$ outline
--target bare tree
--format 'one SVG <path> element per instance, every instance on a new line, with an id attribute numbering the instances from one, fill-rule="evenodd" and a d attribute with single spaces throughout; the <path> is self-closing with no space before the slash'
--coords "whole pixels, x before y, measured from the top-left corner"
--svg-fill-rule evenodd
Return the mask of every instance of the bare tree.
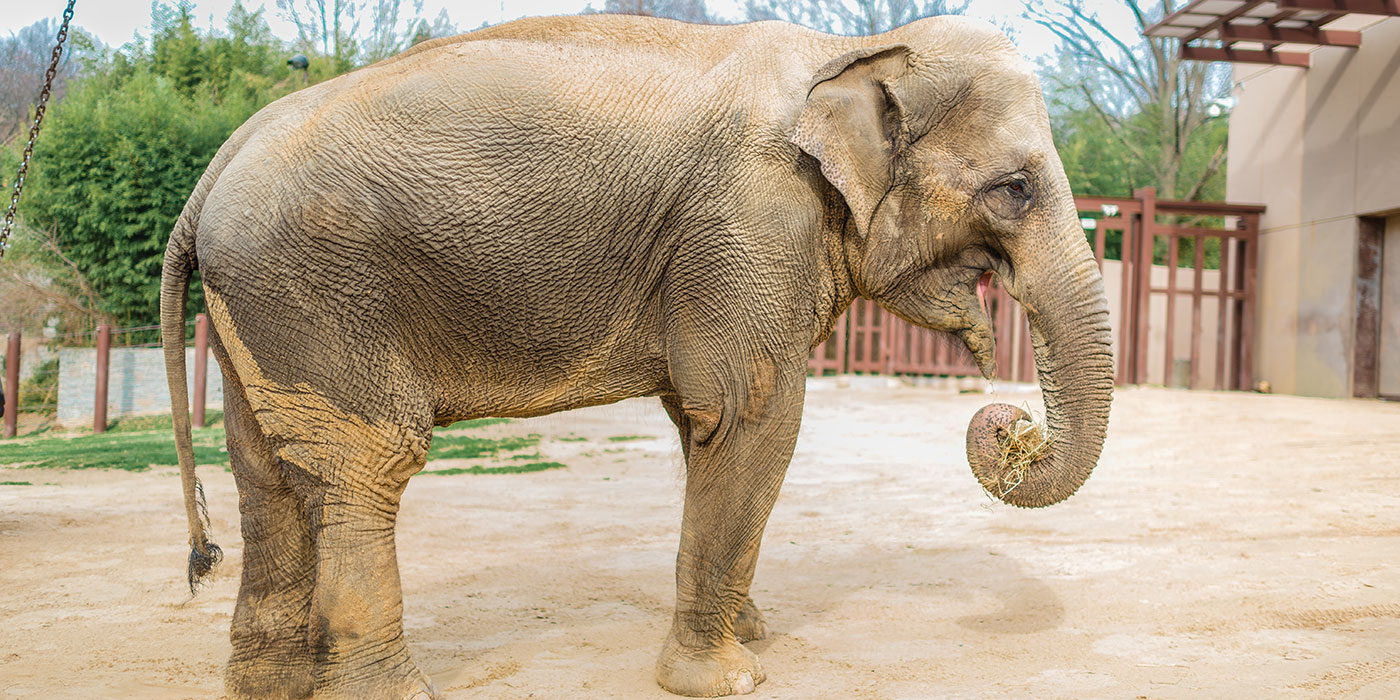
<path id="1" fill-rule="evenodd" d="M 745 15 L 750 21 L 777 19 L 797 24 L 828 33 L 854 36 L 879 34 L 924 17 L 964 13 L 971 0 L 746 0 Z"/>
<path id="2" fill-rule="evenodd" d="M 60 22 L 55 18 L 47 18 L 0 39 L 0 143 L 7 143 L 28 126 L 31 110 L 38 98 L 51 57 Z M 50 99 L 52 104 L 60 101 L 66 90 L 68 80 L 76 74 L 77 62 L 72 60 L 71 46 L 66 48 L 54 81 Z"/>
<path id="3" fill-rule="evenodd" d="M 6 303 L 0 306 L 0 327 L 36 331 L 57 319 L 60 327 L 70 329 L 91 328 L 100 323 L 111 323 L 111 317 L 101 312 L 102 300 L 77 264 L 63 253 L 53 232 L 31 229 L 22 224 L 16 228 L 15 244 L 0 267 L 0 296 Z"/>
<path id="4" fill-rule="evenodd" d="M 431 24 L 422 16 L 423 0 L 410 0 L 407 4 L 401 0 L 276 0 L 279 15 L 296 26 L 298 33 L 296 43 L 299 50 L 331 59 L 337 72 L 385 58 L 427 38 L 454 34 L 456 30 L 443 10 Z"/>
<path id="5" fill-rule="evenodd" d="M 1178 55 L 1178 39 L 1144 38 L 1141 32 L 1183 4 L 1173 1 L 1118 0 L 1132 13 L 1138 30 L 1133 37 L 1120 37 L 1107 29 L 1097 14 L 1087 8 L 1084 0 L 1067 0 L 1052 7 L 1027 0 L 1025 16 L 1053 32 L 1061 41 L 1060 63 L 1042 72 L 1054 91 L 1092 109 L 1131 155 L 1155 177 L 1157 190 L 1163 197 L 1192 199 L 1225 162 L 1228 148 L 1223 138 L 1202 169 L 1183 181 L 1183 167 L 1191 143 L 1205 134 L 1202 129 L 1212 117 L 1211 106 L 1229 93 L 1229 68 L 1217 63 L 1182 61 Z"/>
<path id="6" fill-rule="evenodd" d="M 709 13 L 704 0 L 606 0 L 601 13 L 637 15 L 668 18 L 693 23 L 714 23 L 718 20 Z"/>

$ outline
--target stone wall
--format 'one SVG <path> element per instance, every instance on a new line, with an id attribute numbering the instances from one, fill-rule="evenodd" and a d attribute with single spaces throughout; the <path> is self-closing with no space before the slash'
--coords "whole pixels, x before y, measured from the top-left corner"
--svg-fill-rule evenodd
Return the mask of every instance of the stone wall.
<path id="1" fill-rule="evenodd" d="M 171 408 L 162 348 L 111 348 L 110 353 L 107 416 L 110 421 L 127 416 L 168 413 Z M 66 348 L 59 351 L 59 383 L 57 420 L 64 427 L 91 426 L 93 418 L 96 381 L 96 351 L 92 348 Z M 222 381 L 218 366 L 211 356 L 208 365 L 206 408 L 222 409 Z M 186 348 L 187 383 L 193 401 L 194 348 Z"/>

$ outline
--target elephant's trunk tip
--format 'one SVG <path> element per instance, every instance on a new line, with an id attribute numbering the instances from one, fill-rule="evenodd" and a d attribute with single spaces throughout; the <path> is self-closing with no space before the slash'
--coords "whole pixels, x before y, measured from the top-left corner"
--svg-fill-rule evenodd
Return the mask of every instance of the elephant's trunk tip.
<path id="1" fill-rule="evenodd" d="M 1043 480 L 1045 475 L 1036 472 L 1054 448 L 1054 436 L 1044 421 L 1035 421 L 1025 410 L 1006 404 L 990 404 L 977 412 L 970 422 L 967 433 L 967 455 L 972 471 L 985 491 L 992 497 L 1008 504 L 1024 507 L 1048 505 L 1034 494 L 1016 493 L 1018 487 L 1025 491 L 1041 491 L 1031 486 Z"/>

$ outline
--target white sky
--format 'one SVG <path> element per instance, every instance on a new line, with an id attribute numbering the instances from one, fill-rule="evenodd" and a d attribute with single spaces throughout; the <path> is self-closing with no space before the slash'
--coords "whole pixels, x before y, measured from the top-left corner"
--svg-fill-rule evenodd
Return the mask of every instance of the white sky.
<path id="1" fill-rule="evenodd" d="M 588 0 L 424 0 L 423 15 L 431 20 L 444 8 L 454 23 L 465 32 L 487 22 L 495 23 L 528 15 L 571 14 L 579 12 L 588 4 Z M 77 0 L 74 22 L 113 47 L 129 42 L 136 32 L 148 33 L 150 0 Z M 974 0 L 968 14 L 1014 28 L 1014 38 L 1028 57 L 1040 57 L 1054 50 L 1054 37 L 1047 30 L 1019 18 L 1022 4 L 1019 0 Z M 6 0 L 7 7 L 0 13 L 0 33 L 9 34 L 45 17 L 59 17 L 65 5 L 64 0 Z M 1095 8 L 1108 27 L 1129 41 L 1137 38 L 1135 24 L 1120 0 L 1089 0 L 1088 5 Z M 197 0 L 195 12 L 199 26 L 223 28 L 223 20 L 235 0 Z M 295 35 L 294 27 L 279 18 L 273 0 L 244 0 L 244 6 L 253 9 L 262 6 L 273 32 L 286 40 Z M 711 13 L 736 20 L 742 16 L 742 0 L 707 0 Z M 596 6 L 602 6 L 602 0 L 594 0 Z"/>

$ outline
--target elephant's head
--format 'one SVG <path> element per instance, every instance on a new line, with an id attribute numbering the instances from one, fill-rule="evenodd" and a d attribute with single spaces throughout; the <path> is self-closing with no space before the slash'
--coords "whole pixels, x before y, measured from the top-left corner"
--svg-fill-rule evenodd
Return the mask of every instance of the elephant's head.
<path id="1" fill-rule="evenodd" d="M 816 74 L 791 139 L 819 162 L 823 176 L 842 194 L 850 214 L 846 244 L 853 279 L 859 293 L 914 324 L 958 335 L 973 353 L 984 376 L 995 371 L 993 330 L 979 299 L 992 272 L 1027 311 L 1054 446 L 1002 500 L 1017 506 L 1045 506 L 1071 496 L 1095 467 L 1104 439 L 1113 383 L 1107 304 L 1101 276 L 1083 233 L 1063 168 L 1055 150 L 1038 80 L 1004 35 L 992 28 L 961 20 L 938 18 L 903 27 L 903 42 L 852 51 L 830 62 Z M 976 471 L 995 461 L 985 441 L 969 440 L 969 459 Z M 1014 411 L 983 413 L 1009 420 Z M 973 426 L 982 432 L 1004 426 Z"/>

